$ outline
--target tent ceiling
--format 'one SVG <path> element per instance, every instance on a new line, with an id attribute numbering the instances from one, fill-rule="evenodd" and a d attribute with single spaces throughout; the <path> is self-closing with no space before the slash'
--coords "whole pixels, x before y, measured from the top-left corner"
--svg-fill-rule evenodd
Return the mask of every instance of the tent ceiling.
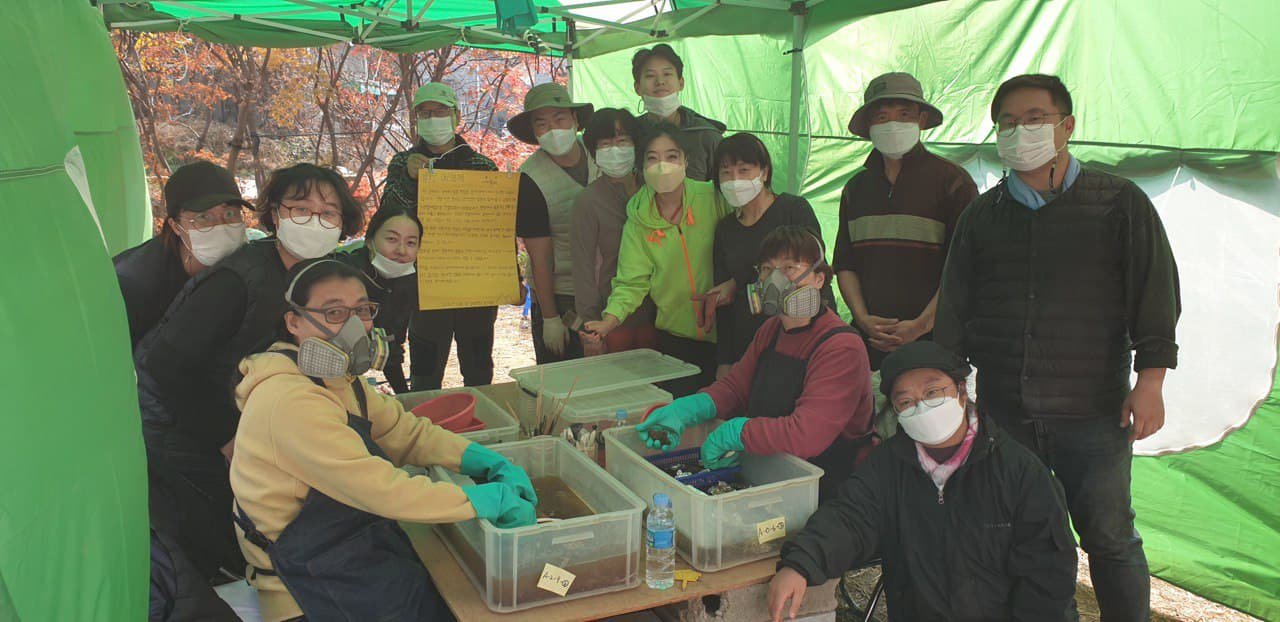
<path id="1" fill-rule="evenodd" d="M 396 52 L 420 51 L 454 44 L 526 51 L 535 50 L 526 36 L 512 36 L 498 31 L 494 0 L 167 0 L 142 3 L 119 0 L 91 0 L 101 7 L 108 27 L 147 31 L 186 31 L 212 42 L 267 47 L 306 47 L 345 42 L 363 43 Z M 569 40 L 568 29 L 575 29 L 575 57 L 588 57 L 667 38 L 714 35 L 785 34 L 792 32 L 791 14 L 804 13 L 810 26 L 843 23 L 864 16 L 925 4 L 936 0 L 533 0 L 540 20 L 527 34 L 536 39 L 542 53 L 562 54 Z"/>

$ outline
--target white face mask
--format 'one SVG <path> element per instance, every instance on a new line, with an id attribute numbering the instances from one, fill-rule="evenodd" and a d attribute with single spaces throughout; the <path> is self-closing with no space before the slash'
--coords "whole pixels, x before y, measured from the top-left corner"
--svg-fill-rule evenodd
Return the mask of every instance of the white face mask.
<path id="1" fill-rule="evenodd" d="M 404 263 L 397 262 L 381 255 L 370 247 L 371 263 L 377 273 L 384 278 L 393 279 L 409 275 L 415 273 L 416 269 L 414 262 Z"/>
<path id="2" fill-rule="evenodd" d="M 431 117 L 420 119 L 416 123 L 418 135 L 430 146 L 446 145 L 454 138 L 455 132 L 454 116 L 450 115 L 449 117 Z"/>
<path id="3" fill-rule="evenodd" d="M 329 229 L 321 225 L 321 220 L 319 216 L 314 216 L 307 224 L 299 224 L 287 217 L 281 218 L 277 228 L 277 236 L 288 252 L 300 260 L 313 259 L 325 256 L 334 250 L 337 246 L 341 232 L 340 228 Z"/>
<path id="4" fill-rule="evenodd" d="M 644 173 L 645 182 L 657 193 L 665 193 L 672 192 L 684 182 L 686 169 L 683 165 L 663 161 L 656 163 L 645 168 Z"/>
<path id="5" fill-rule="evenodd" d="M 193 257 L 204 266 L 212 266 L 239 248 L 247 242 L 245 223 L 215 225 L 210 231 L 204 232 L 194 229 L 186 230 L 190 241 L 189 249 Z"/>
<path id="6" fill-rule="evenodd" d="M 537 137 L 539 145 L 552 156 L 561 156 L 570 152 L 576 143 L 577 137 L 577 133 L 576 129 L 553 129 Z"/>
<path id="7" fill-rule="evenodd" d="M 662 118 L 668 117 L 677 111 L 682 106 L 678 91 L 665 96 L 660 97 L 642 96 L 645 110 L 650 113 Z"/>
<path id="8" fill-rule="evenodd" d="M 947 398 L 945 402 L 935 407 L 929 407 L 920 402 L 908 410 L 898 414 L 898 423 L 909 437 L 923 445 L 935 445 L 948 439 L 958 430 L 964 420 L 965 410 L 957 398 Z"/>
<path id="9" fill-rule="evenodd" d="M 763 175 L 752 179 L 738 179 L 720 182 L 720 188 L 721 192 L 728 204 L 735 208 L 739 208 L 747 204 L 760 195 L 764 188 Z"/>
<path id="10" fill-rule="evenodd" d="M 1000 158 L 1008 166 L 1017 171 L 1032 171 L 1052 161 L 1060 149 L 1055 146 L 1054 135 L 1055 128 L 1066 120 L 1064 116 L 1063 122 L 1053 125 L 1046 123 L 1032 130 L 1020 125 L 1015 127 L 1013 132 L 1007 136 L 997 132 L 997 147 Z"/>
<path id="11" fill-rule="evenodd" d="M 628 146 L 610 146 L 596 150 L 596 163 L 603 173 L 612 178 L 621 178 L 631 173 L 635 166 L 635 148 Z"/>
<path id="12" fill-rule="evenodd" d="M 870 126 L 869 132 L 870 138 L 875 148 L 884 156 L 893 159 L 899 159 L 918 144 L 921 132 L 919 123 L 891 121 Z"/>

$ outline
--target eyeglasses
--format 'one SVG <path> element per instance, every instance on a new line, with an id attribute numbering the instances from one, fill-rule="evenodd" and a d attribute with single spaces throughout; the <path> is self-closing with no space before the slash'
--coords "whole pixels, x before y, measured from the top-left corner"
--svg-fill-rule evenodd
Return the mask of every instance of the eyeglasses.
<path id="1" fill-rule="evenodd" d="M 764 265 L 755 266 L 761 281 L 767 280 L 774 271 L 780 269 L 782 273 L 788 280 L 793 281 L 799 278 L 806 270 L 810 269 L 811 264 L 790 264 L 779 267 Z"/>
<path id="2" fill-rule="evenodd" d="M 281 209 L 285 212 L 287 218 L 297 224 L 302 225 L 309 224 L 314 217 L 319 216 L 321 227 L 328 229 L 336 229 L 342 225 L 342 213 L 335 209 L 325 209 L 317 213 L 308 207 L 302 206 L 293 206 L 281 205 Z"/>
<path id="3" fill-rule="evenodd" d="M 1017 119 L 1008 119 L 1000 120 L 997 124 L 997 133 L 1002 136 L 1008 137 L 1013 135 L 1016 127 L 1021 126 L 1029 130 L 1038 130 L 1047 125 L 1051 124 L 1054 117 L 1066 117 L 1067 113 L 1033 113 Z"/>
<path id="4" fill-rule="evenodd" d="M 193 217 L 181 220 L 187 227 L 203 233 L 211 231 L 214 227 L 225 224 L 240 224 L 244 222 L 243 213 L 243 208 L 227 206 L 228 207 L 216 207 L 199 213 Z"/>
<path id="5" fill-rule="evenodd" d="M 330 324 L 341 324 L 347 321 L 353 312 L 360 320 L 370 320 L 376 317 L 380 307 L 380 303 L 368 302 L 353 307 L 335 306 L 321 309 L 300 307 L 301 310 L 323 315 L 326 322 Z"/>
<path id="6" fill-rule="evenodd" d="M 926 407 L 933 408 L 941 405 L 952 396 L 947 394 L 951 391 L 947 387 L 930 389 L 925 395 L 923 399 L 917 400 L 913 398 L 904 397 L 895 402 L 893 406 L 896 413 L 900 414 L 914 407 L 919 403 L 923 403 Z"/>

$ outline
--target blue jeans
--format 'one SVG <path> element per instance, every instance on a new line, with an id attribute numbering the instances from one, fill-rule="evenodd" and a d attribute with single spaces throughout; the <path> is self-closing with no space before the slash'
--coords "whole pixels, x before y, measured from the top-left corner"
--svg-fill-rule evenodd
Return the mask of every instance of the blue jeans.
<path id="1" fill-rule="evenodd" d="M 1022 444 L 1032 450 L 1054 473 L 1063 486 L 1068 510 L 1082 547 L 1089 557 L 1090 572 L 1103 622 L 1145 622 L 1150 616 L 1150 576 L 1141 538 L 1135 527 L 1130 492 L 1132 452 L 1127 429 L 1119 427 L 1119 415 L 1085 419 L 1031 420 L 991 413 L 998 423 Z"/>

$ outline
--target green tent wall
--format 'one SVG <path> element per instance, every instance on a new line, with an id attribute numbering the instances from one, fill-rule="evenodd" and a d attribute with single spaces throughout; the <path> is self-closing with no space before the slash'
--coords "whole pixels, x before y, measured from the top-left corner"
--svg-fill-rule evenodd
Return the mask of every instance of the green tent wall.
<path id="1" fill-rule="evenodd" d="M 76 1 L 10 0 L 0 4 L 4 35 L 0 40 L 0 72 L 9 79 L 0 110 L 0 208 L 4 212 L 6 270 L 0 280 L 0 390 L 7 398 L 0 424 L 0 575 L 8 589 L 8 605 L 23 620 L 119 621 L 145 619 L 148 580 L 146 474 L 130 349 L 123 305 L 102 232 L 118 235 L 117 246 L 141 239 L 138 223 L 147 217 L 139 151 L 121 78 L 98 10 Z M 103 224 L 101 231 L 75 180 L 93 199 Z M 78 145 L 83 166 L 68 157 Z"/>
<path id="2" fill-rule="evenodd" d="M 966 167 L 984 189 L 1000 176 L 989 112 L 990 98 L 999 82 L 1012 75 L 1035 71 L 1060 74 L 1072 89 L 1078 122 L 1072 151 L 1085 162 L 1133 178 L 1152 196 L 1166 220 L 1183 275 L 1182 367 L 1218 364 L 1256 343 L 1247 406 L 1239 407 L 1242 427 L 1219 442 L 1178 455 L 1134 459 L 1134 502 L 1153 573 L 1192 591 L 1267 619 L 1280 619 L 1280 389 L 1276 368 L 1277 277 L 1280 273 L 1280 189 L 1275 152 L 1280 148 L 1280 82 L 1273 69 L 1280 61 L 1280 42 L 1272 31 L 1280 21 L 1280 4 L 1269 2 L 1135 2 L 1088 0 L 1005 2 L 966 0 L 931 5 L 861 19 L 842 27 L 811 30 L 805 48 L 805 100 L 801 104 L 802 194 L 814 204 L 828 240 L 834 235 L 840 190 L 869 153 L 870 145 L 849 135 L 847 123 L 871 77 L 887 71 L 910 71 L 922 81 L 926 95 L 947 115 L 943 126 L 924 135 L 931 148 Z M 785 174 L 790 38 L 775 36 L 688 39 L 673 43 L 686 61 L 685 101 L 698 111 L 726 122 L 732 131 L 753 131 L 765 139 L 775 159 L 775 186 L 789 187 Z M 1262 308 L 1255 332 L 1220 334 L 1214 361 L 1194 361 L 1202 337 L 1218 330 L 1197 319 L 1219 315 L 1211 300 L 1232 297 L 1234 290 L 1205 288 L 1206 283 L 1240 277 L 1207 241 L 1203 252 L 1186 230 L 1239 247 L 1261 295 L 1242 299 Z M 640 111 L 629 71 L 630 49 L 575 62 L 572 82 L 576 98 Z M 1227 389 L 1205 380 L 1193 392 L 1209 396 Z M 1202 413 L 1169 405 L 1170 416 L 1197 417 Z M 1207 269 L 1210 278 L 1191 278 Z"/>

